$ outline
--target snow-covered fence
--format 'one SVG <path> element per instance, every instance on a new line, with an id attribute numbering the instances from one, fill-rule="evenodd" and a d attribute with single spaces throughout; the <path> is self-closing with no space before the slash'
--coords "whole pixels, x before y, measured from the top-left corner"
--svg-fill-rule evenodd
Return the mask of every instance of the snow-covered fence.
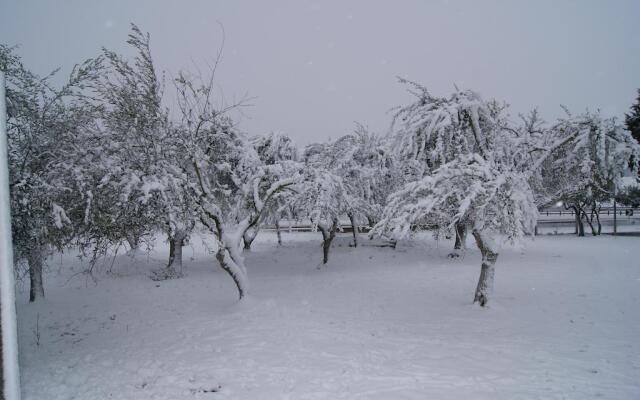
<path id="1" fill-rule="evenodd" d="M 616 207 L 614 219 L 614 207 L 602 207 L 598 213 L 599 220 L 602 227 L 602 233 L 614 233 L 614 227 L 625 232 L 636 232 L 640 233 L 640 209 L 629 207 Z M 575 213 L 573 210 L 549 209 L 540 212 L 535 234 L 547 234 L 574 233 L 576 224 Z"/>
<path id="2" fill-rule="evenodd" d="M 567 233 L 572 232 L 575 224 L 575 212 L 571 210 L 557 209 L 548 209 L 540 212 L 537 226 L 538 230 L 537 234 L 554 233 Z M 617 225 L 625 230 L 640 232 L 640 209 L 629 207 L 617 207 Z M 280 221 L 280 232 L 309 232 L 314 231 L 313 225 L 308 223 Z M 600 220 L 603 227 L 613 227 L 613 207 L 602 207 L 599 212 Z M 339 231 L 343 233 L 352 233 L 352 226 L 348 220 L 340 220 L 339 225 Z M 417 225 L 414 230 L 430 230 L 435 228 L 435 226 L 427 225 Z M 368 233 L 372 227 L 365 225 L 360 225 L 357 230 L 361 233 Z M 266 225 L 262 230 L 271 231 L 276 231 L 275 225 Z M 605 233 L 613 229 L 604 229 Z"/>
<path id="3" fill-rule="evenodd" d="M 576 213 L 572 210 L 556 209 L 548 209 L 540 212 L 540 220 L 544 220 L 558 218 L 562 217 L 565 218 L 574 218 Z M 615 212 L 620 216 L 632 216 L 636 214 L 640 214 L 640 209 L 626 206 L 616 206 Z M 601 217 L 605 216 L 609 216 L 613 217 L 614 211 L 614 207 L 601 207 L 598 213 Z"/>
<path id="4" fill-rule="evenodd" d="M 280 221 L 279 224 L 279 228 L 281 232 L 311 232 L 316 230 L 315 226 L 310 223 L 290 222 L 292 223 Z M 338 226 L 339 232 L 350 233 L 353 231 L 352 224 L 348 221 L 340 220 Z M 359 225 L 357 230 L 361 233 L 366 233 L 370 231 L 371 227 L 367 225 Z M 273 224 L 269 224 L 261 229 L 269 231 L 275 231 L 277 227 Z"/>

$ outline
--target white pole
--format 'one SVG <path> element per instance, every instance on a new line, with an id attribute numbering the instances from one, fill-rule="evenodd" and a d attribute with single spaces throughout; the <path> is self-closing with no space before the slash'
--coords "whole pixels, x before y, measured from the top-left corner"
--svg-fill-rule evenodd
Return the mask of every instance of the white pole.
<path id="1" fill-rule="evenodd" d="M 614 187 L 613 206 L 614 215 L 613 224 L 613 236 L 617 235 L 617 210 L 616 203 L 617 189 L 617 185 L 615 181 L 614 182 Z"/>
<path id="2" fill-rule="evenodd" d="M 4 378 L 4 400 L 20 400 L 20 381 L 18 359 L 18 350 L 15 299 L 15 290 L 10 209 L 8 159 L 6 123 L 5 73 L 0 70 L 0 292 L 2 335 L 2 367 Z"/>

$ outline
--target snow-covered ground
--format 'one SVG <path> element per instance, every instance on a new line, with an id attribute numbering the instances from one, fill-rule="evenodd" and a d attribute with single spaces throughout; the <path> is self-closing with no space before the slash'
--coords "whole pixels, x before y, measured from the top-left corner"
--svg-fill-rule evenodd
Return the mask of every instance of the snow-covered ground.
<path id="1" fill-rule="evenodd" d="M 186 278 L 158 283 L 148 279 L 149 270 L 164 265 L 167 245 L 160 245 L 154 252 L 116 258 L 111 274 L 100 276 L 97 284 L 80 277 L 70 278 L 79 263 L 71 254 L 52 258 L 44 303 L 27 304 L 27 293 L 21 293 L 18 308 L 24 398 L 28 400 L 83 399 L 582 399 L 639 399 L 640 391 L 640 237 L 606 237 L 540 236 L 523 250 L 502 250 L 497 265 L 495 294 L 489 310 L 470 305 L 480 269 L 478 251 L 471 248 L 463 259 L 447 259 L 451 242 L 426 240 L 400 244 L 399 249 L 346 246 L 348 234 L 338 237 L 329 266 L 316 268 L 321 258 L 320 233 L 285 234 L 285 247 L 275 247 L 272 233 L 261 233 L 247 257 L 252 296 L 238 304 L 232 281 L 222 272 L 197 238 L 185 252 Z"/>

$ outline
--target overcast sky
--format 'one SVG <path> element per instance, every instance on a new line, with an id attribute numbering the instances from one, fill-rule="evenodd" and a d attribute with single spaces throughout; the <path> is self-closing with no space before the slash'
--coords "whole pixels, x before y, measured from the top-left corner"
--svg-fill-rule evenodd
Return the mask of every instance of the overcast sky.
<path id="1" fill-rule="evenodd" d="M 60 66 L 66 74 L 76 62 L 97 55 L 101 46 L 125 53 L 130 21 L 151 33 L 153 54 L 160 69 L 173 73 L 182 68 L 193 69 L 194 63 L 203 67 L 214 59 L 222 38 L 219 22 L 224 26 L 226 40 L 218 81 L 228 101 L 246 94 L 256 97 L 240 124 L 249 134 L 260 134 L 275 130 L 285 132 L 303 144 L 349 133 L 357 120 L 384 134 L 390 123 L 388 109 L 411 100 L 395 76 L 403 76 L 428 86 L 435 95 L 447 95 L 455 84 L 510 103 L 514 114 L 538 106 L 548 120 L 560 115 L 560 103 L 576 111 L 600 108 L 605 114 L 622 116 L 633 102 L 640 80 L 640 1 L 535 0 L 525 1 L 470 0 L 322 1 L 245 0 L 225 1 L 108 1 L 0 0 L 0 42 L 18 46 L 27 66 L 41 74 Z"/>

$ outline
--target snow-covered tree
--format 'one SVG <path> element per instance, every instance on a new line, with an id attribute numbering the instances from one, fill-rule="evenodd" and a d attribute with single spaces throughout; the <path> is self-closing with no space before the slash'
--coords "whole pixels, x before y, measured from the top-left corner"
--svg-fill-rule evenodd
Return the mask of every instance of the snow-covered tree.
<path id="1" fill-rule="evenodd" d="M 299 151 L 292 139 L 283 133 L 279 132 L 272 132 L 266 135 L 256 136 L 250 140 L 259 157 L 263 164 L 268 165 L 274 165 L 282 162 L 283 161 L 299 161 Z"/>
<path id="2" fill-rule="evenodd" d="M 183 167 L 183 185 L 189 189 L 190 196 L 196 204 L 195 212 L 199 220 L 214 236 L 216 243 L 216 257 L 220 265 L 232 278 L 242 300 L 248 289 L 248 279 L 242 253 L 242 241 L 247 231 L 260 225 L 269 205 L 298 181 L 298 170 L 295 164 L 287 163 L 272 165 L 264 165 L 256 152 L 242 133 L 236 129 L 228 112 L 241 105 L 237 104 L 226 107 L 216 107 L 213 100 L 214 70 L 206 82 L 181 72 L 175 81 L 178 107 L 180 113 L 178 147 L 190 164 Z"/>
<path id="3" fill-rule="evenodd" d="M 313 228 L 321 232 L 323 239 L 322 245 L 323 251 L 323 264 L 328 263 L 331 244 L 340 227 L 339 218 L 348 212 L 352 199 L 343 179 L 332 166 L 328 155 L 332 148 L 331 143 L 313 144 L 306 147 L 303 156 L 305 164 L 304 180 L 296 188 L 297 194 L 293 202 L 293 207 L 297 216 L 309 218 Z"/>
<path id="4" fill-rule="evenodd" d="M 344 215 L 349 205 L 346 196 L 346 189 L 341 178 L 329 170 L 320 167 L 306 170 L 304 182 L 297 187 L 299 194 L 296 198 L 294 204 L 297 215 L 308 217 L 314 229 L 318 230 L 322 233 L 323 264 L 328 264 L 329 254 L 332 242 L 340 227 L 339 222 L 340 216 Z"/>
<path id="5" fill-rule="evenodd" d="M 257 216 L 256 222 L 251 224 L 242 235 L 243 248 L 249 251 L 252 243 L 263 224 L 270 221 L 277 223 L 278 219 L 289 209 L 295 193 L 292 187 L 300 178 L 301 165 L 296 161 L 284 160 L 274 164 L 257 164 L 255 168 L 247 177 L 247 182 L 239 194 L 243 202 L 235 212 L 240 220 L 253 215 Z M 272 186 L 275 191 L 267 196 L 263 191 L 269 191 Z"/>
<path id="6" fill-rule="evenodd" d="M 353 244 L 357 247 L 357 238 L 358 226 L 367 222 L 371 224 L 379 218 L 387 197 L 398 182 L 394 169 L 393 159 L 382 138 L 367 131 L 365 127 L 358 124 L 353 134 L 346 135 L 328 144 L 324 150 L 313 157 L 313 162 L 329 169 L 341 178 L 346 192 L 347 206 L 345 211 L 351 222 L 353 233 Z"/>
<path id="7" fill-rule="evenodd" d="M 188 163 L 180 152 L 176 140 L 180 132 L 169 121 L 168 111 L 163 105 L 163 81 L 157 76 L 150 49 L 150 37 L 133 24 L 127 43 L 137 52 L 132 63 L 114 52 L 104 49 L 103 54 L 109 66 L 98 90 L 104 105 L 102 117 L 103 132 L 98 163 L 103 175 L 95 189 L 94 204 L 89 223 L 93 226 L 95 242 L 106 239 L 108 243 L 126 240 L 132 248 L 137 246 L 141 237 L 152 236 L 159 230 L 167 235 L 170 247 L 168 263 L 165 268 L 155 271 L 152 278 L 158 280 L 182 276 L 182 248 L 195 226 L 194 204 L 184 189 L 183 169 Z"/>
<path id="8" fill-rule="evenodd" d="M 417 159 L 423 159 L 429 167 L 435 167 L 432 172 L 405 185 L 402 189 L 391 195 L 382 220 L 374 227 L 374 234 L 390 235 L 401 238 L 411 234 L 414 226 L 428 221 L 439 231 L 447 231 L 462 223 L 470 228 L 482 256 L 481 272 L 474 299 L 483 307 L 488 303 L 493 285 L 495 266 L 498 255 L 495 239 L 501 237 L 514 244 L 533 231 L 538 214 L 537 206 L 531 183 L 534 175 L 549 156 L 571 143 L 581 140 L 580 131 L 573 131 L 549 141 L 547 135 L 532 134 L 532 129 L 515 129 L 504 124 L 503 107 L 493 102 L 486 103 L 473 91 L 459 91 L 447 98 L 434 98 L 423 89 L 419 109 L 424 111 L 414 116 L 423 126 L 419 140 L 414 139 L 415 129 L 406 130 L 407 138 L 397 137 L 397 143 L 406 148 Z M 435 143 L 436 152 L 429 152 L 429 142 Z M 417 165 L 417 171 L 424 167 Z"/>
<path id="9" fill-rule="evenodd" d="M 441 166 L 461 155 L 484 151 L 484 146 L 491 146 L 490 142 L 482 143 L 493 139 L 480 137 L 480 132 L 493 129 L 497 122 L 493 117 L 500 113 L 501 107 L 497 102 L 485 103 L 480 101 L 475 93 L 468 91 L 458 91 L 447 98 L 438 98 L 431 95 L 427 88 L 417 83 L 400 78 L 400 82 L 409 87 L 408 91 L 417 98 L 414 102 L 406 106 L 396 108 L 392 121 L 392 148 L 403 172 L 404 183 L 421 179 L 431 174 Z M 468 222 L 462 218 L 451 228 L 456 237 L 454 251 L 450 255 L 454 257 L 459 255 L 459 251 L 464 249 Z"/>
<path id="10" fill-rule="evenodd" d="M 12 48 L 0 44 L 0 67 L 7 75 L 8 131 L 8 147 L 10 178 L 10 195 L 12 219 L 12 231 L 15 261 L 19 268 L 26 265 L 30 280 L 30 301 L 35 301 L 44 296 L 42 272 L 47 256 L 55 249 L 59 250 L 71 244 L 77 234 L 79 225 L 83 219 L 85 190 L 81 171 L 77 167 L 76 160 L 83 155 L 79 149 L 85 142 L 85 136 L 95 128 L 95 115 L 99 110 L 87 93 L 88 88 L 95 84 L 102 67 L 100 58 L 89 60 L 73 68 L 69 80 L 61 87 L 55 87 L 51 81 L 56 71 L 42 78 L 26 69 Z"/>
<path id="11" fill-rule="evenodd" d="M 637 97 L 635 102 L 630 108 L 629 113 L 625 114 L 625 122 L 627 128 L 631 133 L 636 142 L 640 143 L 640 88 L 637 92 Z"/>
<path id="12" fill-rule="evenodd" d="M 575 116 L 567 112 L 567 117 L 559 120 L 551 129 L 554 138 L 559 139 L 576 134 L 577 139 L 559 148 L 542 166 L 541 176 L 555 191 L 555 200 L 562 200 L 566 207 L 574 210 L 579 236 L 584 236 L 584 221 L 588 224 L 594 236 L 602 232 L 598 214 L 602 202 L 612 200 L 614 196 L 614 188 L 620 185 L 620 181 L 629 167 L 628 160 L 633 157 L 637 158 L 640 153 L 640 148 L 631 135 L 613 118 L 603 118 L 597 113 L 586 112 Z"/>
<path id="13" fill-rule="evenodd" d="M 619 189 L 615 200 L 624 205 L 635 208 L 640 207 L 640 182 L 636 181 L 635 185 L 626 185 Z"/>
<path id="14" fill-rule="evenodd" d="M 284 172 L 301 167 L 297 164 L 299 157 L 299 151 L 292 139 L 281 133 L 273 132 L 267 135 L 253 137 L 250 141 L 258 156 L 262 164 L 275 172 L 278 165 L 285 167 L 281 170 Z M 276 197 L 267 205 L 264 214 L 264 222 L 275 226 L 277 235 L 278 245 L 282 245 L 282 238 L 280 228 L 280 220 L 286 217 L 291 219 L 291 197 L 293 192 L 287 191 Z M 243 237 L 244 249 L 249 250 L 253 241 L 258 234 L 260 225 L 248 230 Z M 289 193 L 289 197 L 284 195 Z"/>

